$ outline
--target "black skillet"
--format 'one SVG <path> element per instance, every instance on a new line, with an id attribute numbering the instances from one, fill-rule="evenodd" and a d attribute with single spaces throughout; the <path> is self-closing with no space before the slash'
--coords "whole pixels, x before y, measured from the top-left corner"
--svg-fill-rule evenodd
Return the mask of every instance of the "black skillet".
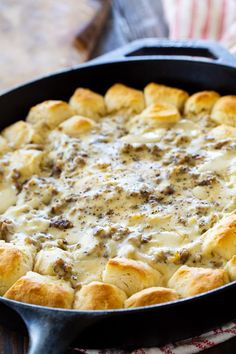
<path id="1" fill-rule="evenodd" d="M 163 304 L 145 308 L 122 310 L 98 311 L 79 311 L 47 308 L 20 303 L 6 299 L 0 298 L 0 322 L 25 334 L 27 328 L 30 338 L 29 354 L 63 354 L 71 342 L 81 348 L 132 348 L 156 346 L 162 345 L 170 341 L 174 341 L 193 336 L 236 318 L 235 300 L 236 296 L 236 284 L 235 282 L 204 294 L 171 303 Z M 165 40 L 150 39 L 137 41 L 118 50 L 83 65 L 45 77 L 16 88 L 0 96 L 1 128 L 25 117 L 29 108 L 39 102 L 49 99 L 68 99 L 77 86 L 86 87 L 104 94 L 107 88 L 116 82 L 120 82 L 141 89 L 148 83 L 153 81 L 182 88 L 190 92 L 206 89 L 212 89 L 218 91 L 222 94 L 236 94 L 236 59 L 215 43 L 195 41 L 188 42 L 180 41 L 176 42 Z"/>

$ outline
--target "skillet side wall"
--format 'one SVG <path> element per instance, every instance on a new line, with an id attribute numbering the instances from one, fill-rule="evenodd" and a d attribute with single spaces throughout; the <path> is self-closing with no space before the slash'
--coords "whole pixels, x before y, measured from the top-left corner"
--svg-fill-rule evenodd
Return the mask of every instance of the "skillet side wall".
<path id="1" fill-rule="evenodd" d="M 184 60 L 153 60 L 145 58 L 141 60 L 141 58 L 103 64 L 87 64 L 79 68 L 54 75 L 29 83 L 1 96 L 0 101 L 1 118 L 0 125 L 1 129 L 17 120 L 24 119 L 30 107 L 44 100 L 53 99 L 61 99 L 68 100 L 77 86 L 87 87 L 100 93 L 104 94 L 108 87 L 117 82 L 121 82 L 130 86 L 142 89 L 147 83 L 154 81 L 185 89 L 191 93 L 205 89 L 212 89 L 218 91 L 222 94 L 236 94 L 236 69 L 215 63 Z M 193 336 L 220 324 L 236 318 L 235 302 L 236 292 L 236 284 L 231 285 L 220 290 L 192 300 L 161 307 L 143 309 L 139 311 L 129 312 L 112 312 L 106 316 L 98 314 L 96 323 L 83 332 L 77 342 L 80 347 L 101 348 L 105 345 L 109 347 L 135 347 L 156 346 L 171 341 Z M 81 321 L 89 322 L 90 314 L 84 315 L 82 320 L 79 312 L 73 316 L 73 326 L 79 326 Z M 4 307 L 0 306 L 0 322 L 7 322 Z M 19 317 L 10 310 L 8 321 L 12 323 Z M 63 321 L 63 312 L 59 311 L 57 319 Z M 15 328 L 21 328 L 20 322 L 16 322 Z"/>
<path id="2" fill-rule="evenodd" d="M 183 302 L 169 305 L 165 307 L 145 308 L 135 312 L 112 313 L 108 316 L 101 318 L 97 317 L 97 322 L 81 333 L 79 337 L 74 343 L 77 347 L 84 348 L 110 348 L 133 349 L 143 347 L 151 347 L 160 346 L 170 342 L 174 342 L 183 339 L 192 337 L 208 331 L 224 323 L 231 321 L 236 315 L 233 304 L 236 294 L 236 283 L 230 287 L 219 290 L 221 291 L 212 293 L 200 298 L 194 298 L 187 302 Z M 75 325 L 80 323 L 79 313 L 78 317 L 75 321 Z"/>
<path id="3" fill-rule="evenodd" d="M 113 83 L 120 82 L 141 89 L 150 82 L 154 81 L 174 86 L 185 89 L 191 93 L 205 89 L 218 91 L 222 94 L 236 94 L 236 68 L 229 67 L 215 63 L 184 60 L 171 60 L 131 59 L 126 59 L 123 61 L 101 64 L 86 64 L 77 69 L 67 71 L 52 75 L 24 85 L 0 96 L 0 112 L 1 118 L 0 125 L 0 129 L 18 120 L 25 118 L 29 109 L 36 104 L 44 100 L 53 99 L 57 99 L 68 100 L 77 86 L 86 87 L 103 94 Z"/>

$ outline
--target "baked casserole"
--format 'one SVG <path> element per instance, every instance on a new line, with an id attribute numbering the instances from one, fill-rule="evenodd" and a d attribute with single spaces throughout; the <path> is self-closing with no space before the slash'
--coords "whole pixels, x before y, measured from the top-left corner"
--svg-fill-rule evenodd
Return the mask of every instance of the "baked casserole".
<path id="1" fill-rule="evenodd" d="M 191 95 L 180 89 L 150 82 L 142 91 L 119 84 L 113 85 L 103 96 L 86 88 L 78 88 L 67 103 L 62 101 L 46 101 L 31 108 L 25 121 L 21 120 L 4 129 L 0 137 L 0 171 L 1 175 L 0 198 L 0 224 L 1 230 L 0 253 L 0 295 L 10 299 L 44 306 L 88 310 L 99 310 L 138 307 L 173 301 L 202 293 L 221 286 L 236 279 L 236 96 L 221 96 L 215 91 L 202 91 Z"/>

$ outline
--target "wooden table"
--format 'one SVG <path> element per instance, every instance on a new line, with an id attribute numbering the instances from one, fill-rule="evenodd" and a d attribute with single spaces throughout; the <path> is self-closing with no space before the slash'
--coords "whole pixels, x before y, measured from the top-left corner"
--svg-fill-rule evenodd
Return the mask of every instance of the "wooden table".
<path id="1" fill-rule="evenodd" d="M 107 7 L 96 17 L 94 22 L 99 22 L 99 26 L 95 25 L 89 26 L 87 20 L 87 29 L 85 25 L 85 31 L 79 31 L 78 43 L 80 51 L 76 53 L 73 48 L 73 57 L 67 56 L 68 65 L 77 63 L 91 57 L 95 57 L 105 53 L 138 38 L 157 37 L 167 37 L 168 33 L 168 29 L 164 20 L 161 0 L 113 0 L 111 9 L 108 20 L 99 41 L 94 48 L 92 40 L 94 32 L 99 33 L 107 11 Z M 26 354 L 29 340 L 14 332 L 9 331 L 7 328 L 0 327 L 0 354 Z M 236 353 L 236 337 L 215 347 L 201 352 L 204 354 L 231 354 Z M 79 352 L 70 348 L 68 354 L 77 353 Z M 76 24 L 73 20 L 73 27 L 75 32 Z M 66 49 L 69 54 L 70 50 L 67 45 Z M 86 1 L 83 0 L 83 6 L 86 6 Z M 2 2 L 6 0 L 0 0 L 0 10 Z M 72 35 L 70 29 L 68 34 Z M 74 1 L 68 0 L 72 4 Z M 70 15 L 74 18 L 73 13 Z M 85 20 L 87 19 L 85 15 Z"/>

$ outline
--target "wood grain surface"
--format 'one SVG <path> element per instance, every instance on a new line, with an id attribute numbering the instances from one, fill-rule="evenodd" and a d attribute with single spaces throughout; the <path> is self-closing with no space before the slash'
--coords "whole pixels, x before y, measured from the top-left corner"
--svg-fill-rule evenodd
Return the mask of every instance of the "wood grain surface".
<path id="1" fill-rule="evenodd" d="M 0 44 L 2 51 L 0 58 L 0 89 L 4 87 L 14 85 L 22 80 L 30 78 L 43 72 L 55 71 L 59 67 L 74 65 L 85 60 L 91 56 L 96 57 L 138 38 L 157 37 L 164 37 L 168 36 L 168 30 L 164 19 L 161 0 L 113 0 L 108 19 L 104 28 L 102 26 L 108 12 L 109 1 L 95 0 L 43 0 L 39 1 L 25 0 L 0 0 Z M 0 354 L 27 354 L 28 339 L 3 327 L 0 327 Z M 206 354 L 236 354 L 236 337 L 200 353 Z M 68 349 L 68 354 L 79 354 L 78 349 Z M 21 25 L 19 21 L 29 23 Z M 99 37 L 102 28 L 102 33 Z"/>
<path id="2" fill-rule="evenodd" d="M 78 64 L 88 59 L 103 25 L 107 15 L 109 6 L 109 0 L 39 0 L 35 1 L 29 0 L 0 0 L 0 46 L 1 50 L 0 59 L 0 90 L 5 89 L 38 76 L 66 67 Z"/>

